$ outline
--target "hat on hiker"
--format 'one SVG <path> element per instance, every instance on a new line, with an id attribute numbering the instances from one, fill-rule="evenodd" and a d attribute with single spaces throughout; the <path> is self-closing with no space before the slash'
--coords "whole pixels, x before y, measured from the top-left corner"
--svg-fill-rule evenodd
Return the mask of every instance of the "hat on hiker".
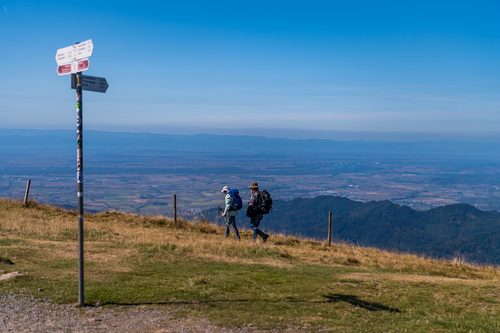
<path id="1" fill-rule="evenodd" d="M 259 187 L 258 183 L 256 182 L 252 182 L 249 187 L 251 189 L 258 189 Z"/>
<path id="2" fill-rule="evenodd" d="M 220 191 L 223 192 L 227 192 L 231 189 L 227 186 L 224 186 L 222 190 Z"/>

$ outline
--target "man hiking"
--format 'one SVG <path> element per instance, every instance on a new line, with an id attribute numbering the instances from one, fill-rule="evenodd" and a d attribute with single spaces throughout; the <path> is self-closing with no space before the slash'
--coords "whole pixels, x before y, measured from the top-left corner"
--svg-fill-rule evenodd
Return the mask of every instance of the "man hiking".
<path id="1" fill-rule="evenodd" d="M 258 210 L 262 203 L 262 197 L 259 191 L 259 186 L 257 182 L 252 182 L 249 187 L 251 191 L 252 195 L 247 208 L 247 216 L 250 217 L 250 227 L 253 231 L 252 240 L 254 243 L 259 235 L 265 243 L 270 236 L 258 228 L 261 221 L 264 215 Z"/>
<path id="2" fill-rule="evenodd" d="M 236 225 L 236 216 L 240 213 L 236 205 L 235 199 L 230 194 L 230 189 L 228 186 L 224 186 L 221 192 L 225 195 L 225 208 L 223 212 L 222 211 L 222 215 L 226 220 L 226 226 L 224 238 L 228 238 L 230 231 L 229 226 L 233 230 L 235 234 L 235 238 L 239 241 L 241 240 L 238 229 Z"/>

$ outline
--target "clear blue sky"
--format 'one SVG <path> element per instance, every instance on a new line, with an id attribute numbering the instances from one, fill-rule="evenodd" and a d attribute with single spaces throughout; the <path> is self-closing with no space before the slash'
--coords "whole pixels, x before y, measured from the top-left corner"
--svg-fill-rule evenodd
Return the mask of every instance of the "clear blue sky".
<path id="1" fill-rule="evenodd" d="M 106 94 L 84 92 L 84 129 L 163 133 L 209 133 L 254 134 L 267 136 L 348 139 L 457 139 L 500 140 L 500 1 L 333 1 L 188 1 L 8 1 L 0 0 L 0 128 L 53 129 L 76 129 L 75 93 L 70 88 L 70 76 L 57 76 L 56 50 L 88 39 L 93 39 L 94 49 L 86 75 L 106 77 L 110 86 Z"/>

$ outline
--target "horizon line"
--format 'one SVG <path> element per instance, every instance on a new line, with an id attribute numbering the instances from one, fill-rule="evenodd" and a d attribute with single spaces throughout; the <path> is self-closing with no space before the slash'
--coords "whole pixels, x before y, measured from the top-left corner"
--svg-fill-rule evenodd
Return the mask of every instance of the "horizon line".
<path id="1" fill-rule="evenodd" d="M 158 131 L 142 129 L 132 129 L 128 128 L 116 129 L 88 128 L 83 131 L 90 131 L 108 133 L 144 134 L 159 135 L 177 135 L 192 136 L 201 135 L 255 137 L 261 137 L 271 139 L 306 140 L 334 141 L 351 142 L 359 141 L 368 142 L 452 142 L 495 143 L 500 143 L 500 134 L 494 133 L 451 133 L 419 132 L 385 132 L 353 131 L 326 131 L 322 130 L 318 131 L 299 129 L 276 129 L 268 128 L 264 129 L 242 128 L 235 128 L 231 129 L 219 128 L 176 127 Z M 76 131 L 76 125 L 75 129 L 59 128 L 0 128 L 0 131 L 37 131 L 41 132 L 60 131 Z"/>

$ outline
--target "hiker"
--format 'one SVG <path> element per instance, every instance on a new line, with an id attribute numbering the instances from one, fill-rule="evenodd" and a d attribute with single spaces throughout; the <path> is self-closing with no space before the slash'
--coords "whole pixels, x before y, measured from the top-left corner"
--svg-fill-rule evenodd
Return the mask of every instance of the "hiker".
<path id="1" fill-rule="evenodd" d="M 259 186 L 257 182 L 252 182 L 249 187 L 251 191 L 252 195 L 247 208 L 247 216 L 250 217 L 250 227 L 253 231 L 252 240 L 254 243 L 258 235 L 262 238 L 263 242 L 266 242 L 269 236 L 269 235 L 264 232 L 258 228 L 261 221 L 263 217 L 263 213 L 255 211 L 261 206 L 262 201 L 262 197 L 259 191 Z"/>
<path id="2" fill-rule="evenodd" d="M 222 211 L 222 215 L 226 220 L 226 226 L 224 238 L 228 238 L 230 231 L 229 226 L 234 231 L 236 240 L 241 241 L 238 229 L 236 225 L 236 217 L 239 213 L 239 209 L 230 209 L 235 206 L 234 200 L 229 193 L 230 189 L 228 186 L 224 186 L 221 192 L 225 195 L 225 208 L 223 213 Z M 227 220 L 226 218 L 227 215 Z"/>

